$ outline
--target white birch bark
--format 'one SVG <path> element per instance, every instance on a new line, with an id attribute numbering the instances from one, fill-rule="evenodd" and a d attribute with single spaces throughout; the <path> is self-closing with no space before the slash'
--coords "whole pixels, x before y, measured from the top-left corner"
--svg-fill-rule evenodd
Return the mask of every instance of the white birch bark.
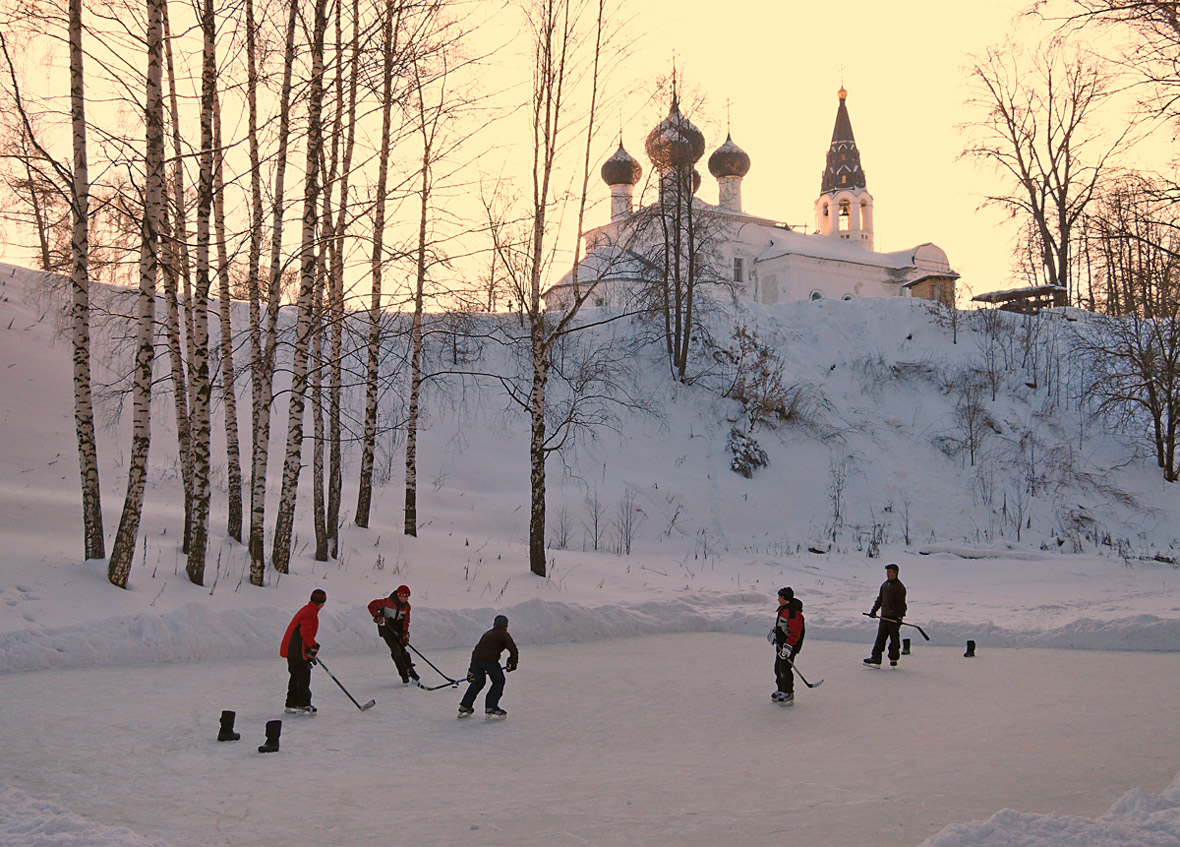
<path id="1" fill-rule="evenodd" d="M 312 331 L 316 269 L 316 231 L 319 213 L 318 205 L 321 155 L 322 151 L 322 118 L 325 32 L 327 27 L 326 12 L 327 0 L 315 0 L 314 21 L 312 30 L 311 61 L 312 65 L 308 108 L 307 159 L 305 182 L 300 271 L 301 275 L 296 334 L 293 357 L 291 390 L 288 411 L 288 429 L 280 499 L 277 512 L 272 553 L 273 564 L 280 573 L 288 573 L 298 482 L 300 473 L 309 345 Z"/>
<path id="2" fill-rule="evenodd" d="M 240 543 L 242 539 L 242 473 L 236 405 L 236 375 L 233 350 L 232 303 L 229 281 L 229 264 L 226 229 L 224 167 L 224 149 L 221 130 L 221 112 L 219 98 L 215 90 L 213 106 L 213 130 L 215 155 L 214 176 L 214 206 L 219 307 L 219 345 L 221 365 L 221 379 L 226 441 L 227 534 Z"/>
<path id="3" fill-rule="evenodd" d="M 153 350 L 153 324 L 156 276 L 158 271 L 158 228 L 164 195 L 162 81 L 162 24 L 164 0 L 148 0 L 146 41 L 148 54 L 145 105 L 146 142 L 145 153 L 146 180 L 139 271 L 137 338 L 133 390 L 133 423 L 127 487 L 123 511 L 108 564 L 108 580 L 118 587 L 126 587 L 135 549 L 141 517 L 150 445 L 150 414 Z"/>
<path id="4" fill-rule="evenodd" d="M 382 34 L 383 67 L 382 126 L 373 225 L 373 240 L 370 266 L 371 288 L 367 345 L 368 355 L 367 360 L 362 452 L 355 523 L 360 527 L 368 527 L 372 500 L 372 482 L 378 414 L 377 400 L 378 396 L 381 323 L 382 274 L 384 263 L 384 237 L 389 161 L 391 149 L 391 127 L 393 99 L 395 10 L 393 0 L 386 0 Z"/>
<path id="5" fill-rule="evenodd" d="M 196 255 L 196 283 L 193 294 L 192 331 L 193 357 L 190 375 L 192 386 L 193 505 L 189 552 L 186 569 L 190 582 L 203 585 L 209 526 L 211 491 L 209 478 L 211 458 L 211 398 L 212 390 L 210 370 L 208 314 L 211 285 L 211 223 L 213 212 L 213 116 L 216 72 L 214 48 L 215 24 L 212 0 L 204 0 L 201 10 L 201 26 L 203 37 Z"/>
<path id="6" fill-rule="evenodd" d="M 247 270 L 247 285 L 249 301 L 249 329 L 252 420 L 257 423 L 264 414 L 269 416 L 270 392 L 264 388 L 264 378 L 261 321 L 262 317 L 260 274 L 262 242 L 262 215 L 263 209 L 257 99 L 259 80 L 255 31 L 256 27 L 253 0 L 246 0 L 246 10 L 248 145 L 250 168 L 250 225 Z M 261 506 L 265 499 L 265 462 L 262 463 L 261 479 L 257 478 L 259 453 L 266 450 L 260 443 L 256 424 L 251 446 L 251 509 L 248 545 L 250 552 L 250 583 L 261 587 L 264 579 L 264 557 L 262 541 L 264 513 Z M 256 501 L 261 509 L 255 513 Z"/>
<path id="7" fill-rule="evenodd" d="M 171 182 L 173 207 L 172 215 L 162 214 L 162 223 L 166 223 L 169 216 L 167 255 L 169 259 L 163 266 L 168 304 L 169 351 L 173 386 L 179 460 L 184 497 L 185 522 L 182 543 L 182 551 L 188 554 L 192 527 L 193 465 L 191 430 L 191 384 L 188 378 L 186 362 L 192 362 L 192 316 L 190 286 L 190 261 L 185 193 L 185 174 L 178 99 L 168 7 L 164 2 L 163 9 L 164 52 L 168 79 L 173 163 Z M 185 316 L 183 330 L 180 321 L 181 305 Z"/>
<path id="8" fill-rule="evenodd" d="M 73 178 L 72 201 L 73 223 L 71 254 L 73 373 L 76 436 L 79 454 L 83 514 L 84 552 L 86 560 L 105 558 L 105 545 L 102 518 L 100 486 L 91 387 L 89 304 L 89 184 L 82 34 L 82 0 L 69 0 L 70 83 L 73 155 Z"/>
<path id="9" fill-rule="evenodd" d="M 257 392 L 254 401 L 254 437 L 252 445 L 250 550 L 251 560 L 251 581 L 256 585 L 262 586 L 264 574 L 264 542 L 267 470 L 268 466 L 278 317 L 281 294 L 283 215 L 285 198 L 285 175 L 288 158 L 288 140 L 290 133 L 290 109 L 298 4 L 295 0 L 290 0 L 286 28 L 283 79 L 280 93 L 278 147 L 275 159 L 275 174 L 268 282 L 265 336 L 261 341 L 261 367 L 254 377 Z"/>

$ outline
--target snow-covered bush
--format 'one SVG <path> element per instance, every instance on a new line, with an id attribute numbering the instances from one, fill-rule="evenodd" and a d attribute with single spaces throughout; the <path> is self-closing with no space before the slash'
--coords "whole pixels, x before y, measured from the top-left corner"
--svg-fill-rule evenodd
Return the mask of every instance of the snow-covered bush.
<path id="1" fill-rule="evenodd" d="M 727 447 L 733 455 L 731 462 L 731 469 L 747 478 L 751 478 L 756 469 L 769 465 L 769 458 L 767 454 L 755 440 L 736 429 L 731 429 L 728 439 Z"/>

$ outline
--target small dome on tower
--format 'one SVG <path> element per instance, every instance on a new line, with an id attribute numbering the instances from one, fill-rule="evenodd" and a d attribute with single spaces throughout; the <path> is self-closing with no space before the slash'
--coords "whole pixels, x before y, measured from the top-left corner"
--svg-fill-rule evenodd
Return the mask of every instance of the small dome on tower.
<path id="1" fill-rule="evenodd" d="M 703 156 L 705 148 L 704 136 L 679 110 L 678 100 L 674 98 L 668 117 L 655 127 L 647 137 L 645 147 L 648 156 L 657 167 L 666 168 L 671 167 L 675 168 L 688 166 L 697 161 Z"/>
<path id="2" fill-rule="evenodd" d="M 603 163 L 601 170 L 601 177 L 608 186 L 624 185 L 636 185 L 640 180 L 642 173 L 642 168 L 639 162 L 626 151 L 621 141 L 618 150 Z"/>
<path id="3" fill-rule="evenodd" d="M 716 178 L 729 177 L 743 177 L 747 175 L 751 166 L 750 156 L 733 142 L 731 136 L 727 135 L 726 142 L 709 157 L 708 164 L 710 173 Z"/>

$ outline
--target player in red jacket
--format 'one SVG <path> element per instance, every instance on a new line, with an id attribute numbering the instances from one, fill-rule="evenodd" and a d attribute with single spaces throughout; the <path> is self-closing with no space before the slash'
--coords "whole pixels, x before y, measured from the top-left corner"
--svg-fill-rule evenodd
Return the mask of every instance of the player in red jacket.
<path id="1" fill-rule="evenodd" d="M 802 602 L 795 597 L 791 587 L 784 587 L 778 591 L 779 606 L 774 629 L 768 635 L 768 639 L 776 648 L 775 672 L 777 687 L 770 697 L 773 701 L 789 705 L 793 702 L 794 675 L 793 668 L 793 660 L 801 648 L 805 635 L 805 624 L 802 612 Z"/>
<path id="2" fill-rule="evenodd" d="M 419 677 L 414 669 L 414 665 L 406 649 L 409 641 L 410 606 L 409 602 L 410 590 L 407 585 L 401 585 L 387 598 L 377 598 L 370 602 L 367 608 L 378 628 L 378 632 L 389 647 L 393 661 L 404 684 L 408 684 L 411 680 L 418 681 Z"/>
<path id="3" fill-rule="evenodd" d="M 285 708 L 285 713 L 313 715 L 318 711 L 311 703 L 310 681 L 312 664 L 320 648 L 316 638 L 319 611 L 326 602 L 327 596 L 325 591 L 317 588 L 311 594 L 309 602 L 294 615 L 287 628 L 280 645 L 280 656 L 287 658 L 290 677 Z"/>

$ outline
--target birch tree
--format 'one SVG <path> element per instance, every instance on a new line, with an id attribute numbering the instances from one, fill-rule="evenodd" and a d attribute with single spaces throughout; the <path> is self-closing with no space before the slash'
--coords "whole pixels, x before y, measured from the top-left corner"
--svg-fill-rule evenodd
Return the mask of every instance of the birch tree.
<path id="1" fill-rule="evenodd" d="M 226 441 L 227 493 L 227 534 L 240 543 L 242 539 L 242 486 L 243 482 L 237 417 L 236 372 L 234 361 L 234 344 L 225 204 L 224 147 L 221 130 L 221 110 L 219 98 L 214 90 L 213 115 L 213 140 L 215 151 L 214 180 L 213 190 L 216 237 L 219 310 L 219 344 L 221 379 Z"/>
<path id="2" fill-rule="evenodd" d="M 298 4 L 295 0 L 290 0 L 286 25 L 282 81 L 280 90 L 278 120 L 278 147 L 275 155 L 272 223 L 267 292 L 268 298 L 264 337 L 257 328 L 261 322 L 252 320 L 252 332 L 258 332 L 258 337 L 252 340 L 254 435 L 252 445 L 250 550 L 252 584 L 261 586 L 264 580 L 265 560 L 264 542 L 265 532 L 266 486 L 273 387 L 282 274 L 283 209 L 285 200 L 285 178 L 290 130 L 290 109 Z M 251 302 L 252 315 L 260 311 L 259 304 Z M 250 132 L 257 146 L 257 125 Z"/>
<path id="3" fill-rule="evenodd" d="M 355 522 L 358 527 L 368 527 L 372 502 L 373 469 L 378 419 L 378 405 L 382 304 L 382 279 L 385 260 L 385 246 L 384 242 L 390 157 L 392 145 L 392 114 L 395 97 L 395 55 L 403 5 L 392 0 L 386 0 L 381 31 L 382 70 L 381 77 L 381 107 L 382 123 L 373 216 L 370 262 L 370 293 L 368 314 L 367 353 L 362 449 Z"/>
<path id="4" fill-rule="evenodd" d="M 495 245 L 513 282 L 527 327 L 531 382 L 527 397 L 520 398 L 530 422 L 529 466 L 530 476 L 529 569 L 538 576 L 546 575 L 545 533 L 546 517 L 546 458 L 558 446 L 547 437 L 546 394 L 554 350 L 570 328 L 582 304 L 593 293 L 598 280 L 588 281 L 564 312 L 548 313 L 542 298 L 543 283 L 549 270 L 552 244 L 557 232 L 556 222 L 549 219 L 559 192 L 556 185 L 558 157 L 568 138 L 577 130 L 579 116 L 572 103 L 578 78 L 584 79 L 589 106 L 584 115 L 584 131 L 591 135 L 597 131 L 597 102 L 606 13 L 604 0 L 588 6 L 573 0 L 539 0 L 528 9 L 534 59 L 534 69 L 531 102 L 532 147 L 531 196 L 523 254 L 513 255 L 508 243 L 499 240 Z M 580 164 L 581 185 L 588 186 L 589 155 Z M 574 195 L 581 221 L 587 192 Z M 580 246 L 582 232 L 577 232 L 575 246 Z"/>
<path id="5" fill-rule="evenodd" d="M 211 260 L 214 173 L 214 108 L 216 97 L 215 18 L 212 0 L 202 0 L 200 23 L 203 39 L 201 89 L 200 139 L 196 247 L 196 282 L 193 299 L 192 330 L 194 355 L 190 376 L 193 386 L 192 428 L 193 446 L 193 506 L 188 559 L 186 568 L 190 581 L 202 585 L 208 542 L 211 493 L 209 473 L 211 462 L 211 410 L 212 388 L 209 357 L 208 307 L 212 281 Z"/>
<path id="6" fill-rule="evenodd" d="M 144 166 L 145 178 L 141 247 L 140 251 L 137 332 L 133 394 L 132 441 L 128 467 L 128 481 L 123 510 L 108 562 L 108 580 L 118 587 L 126 588 L 141 519 L 150 444 L 150 414 L 153 353 L 153 325 L 156 277 L 158 272 L 159 223 L 164 196 L 164 161 L 162 76 L 163 52 L 163 6 L 166 0 L 147 0 L 147 66 L 144 111 L 146 134 Z"/>
<path id="7" fill-rule="evenodd" d="M 300 253 L 300 288 L 292 370 L 292 382 L 288 410 L 288 429 L 280 498 L 275 526 L 272 557 L 273 564 L 280 573 L 288 573 L 303 440 L 303 418 L 308 378 L 307 367 L 311 334 L 314 330 L 316 267 L 316 239 L 319 214 L 320 164 L 323 140 L 322 121 L 325 34 L 327 27 L 327 0 L 315 0 L 313 24 L 311 35 L 311 70 L 308 107 L 303 219 Z"/>

